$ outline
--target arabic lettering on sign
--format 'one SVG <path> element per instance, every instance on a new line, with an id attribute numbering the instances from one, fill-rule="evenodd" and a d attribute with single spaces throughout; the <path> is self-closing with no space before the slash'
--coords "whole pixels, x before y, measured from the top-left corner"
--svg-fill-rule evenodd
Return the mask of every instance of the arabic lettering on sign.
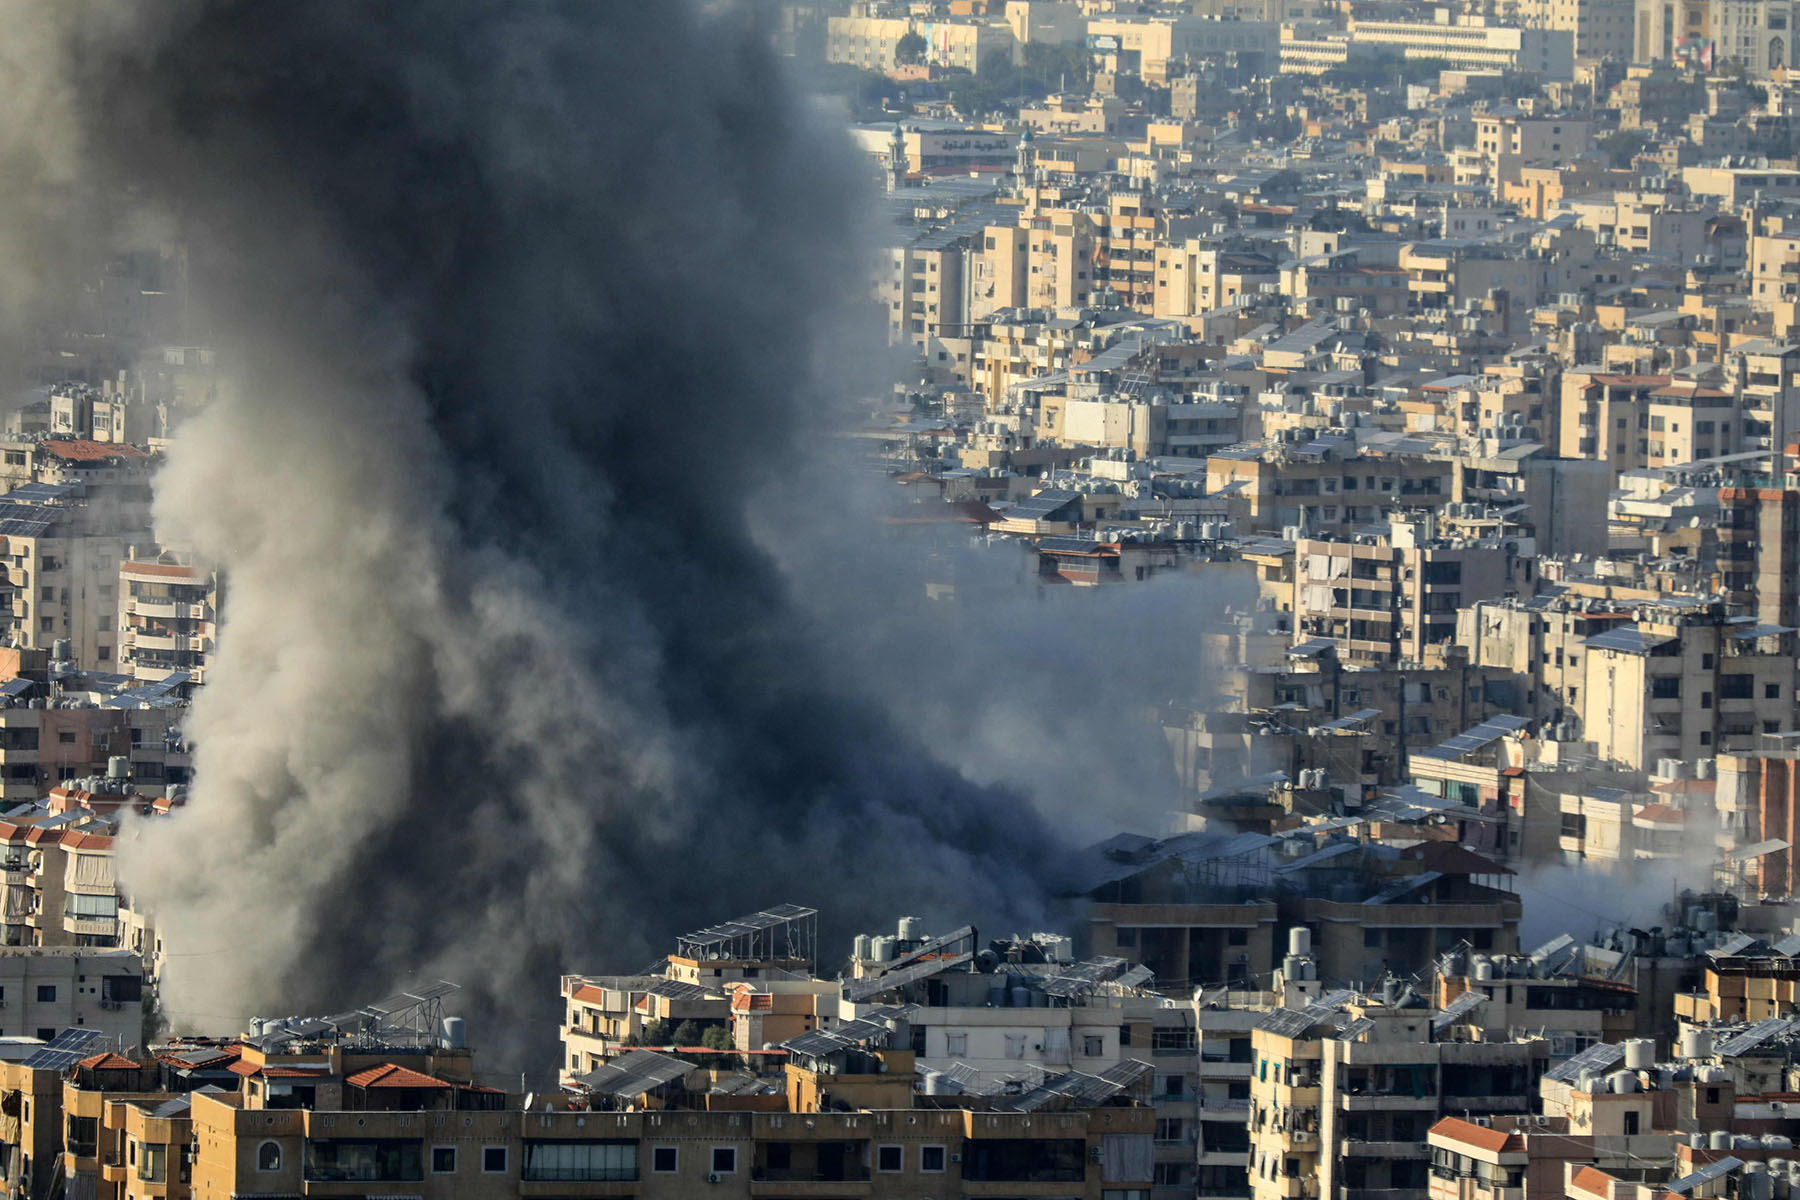
<path id="1" fill-rule="evenodd" d="M 1007 150 L 1007 142 L 1003 139 L 990 139 L 986 140 L 970 139 L 946 139 L 938 142 L 937 149 L 941 152 L 972 151 L 983 153 L 989 153 Z"/>

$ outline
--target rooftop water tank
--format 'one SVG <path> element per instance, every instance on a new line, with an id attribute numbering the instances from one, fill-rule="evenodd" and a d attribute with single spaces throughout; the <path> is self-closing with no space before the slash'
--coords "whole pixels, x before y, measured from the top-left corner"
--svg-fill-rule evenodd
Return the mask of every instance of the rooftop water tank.
<path id="1" fill-rule="evenodd" d="M 1310 929 L 1304 926 L 1296 926 L 1289 931 L 1289 954 L 1296 956 L 1310 956 L 1311 944 L 1311 936 Z"/>
<path id="2" fill-rule="evenodd" d="M 899 919 L 897 931 L 899 939 L 903 941 L 922 941 L 926 939 L 925 925 L 923 920 L 917 917 L 907 916 Z"/>
<path id="3" fill-rule="evenodd" d="M 870 935 L 860 934 L 854 938 L 853 949 L 853 957 L 860 961 L 868 961 L 872 956 L 872 939 Z"/>
<path id="4" fill-rule="evenodd" d="M 1630 1039 L 1623 1043 L 1625 1068 L 1634 1071 L 1649 1069 L 1655 1065 L 1655 1042 L 1651 1039 Z"/>

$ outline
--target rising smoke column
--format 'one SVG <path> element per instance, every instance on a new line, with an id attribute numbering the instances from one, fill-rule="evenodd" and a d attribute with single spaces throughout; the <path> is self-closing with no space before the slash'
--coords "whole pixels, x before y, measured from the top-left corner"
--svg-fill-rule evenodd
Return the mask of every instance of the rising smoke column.
<path id="1" fill-rule="evenodd" d="M 974 787 L 906 742 L 816 650 L 809 629 L 745 527 L 745 497 L 788 460 L 814 413 L 811 367 L 826 314 L 862 290 L 847 214 L 856 186 L 835 146 L 812 133 L 753 23 L 701 20 L 684 5 L 395 0 L 366 6 L 191 2 L 133 21 L 97 4 L 26 6 L 44 37 L 18 69 L 44 74 L 62 172 L 80 190 L 173 217 L 193 244 L 202 305 L 232 366 L 232 395 L 186 425 L 157 483 L 158 532 L 226 569 L 231 592 L 217 665 L 192 715 L 198 781 L 186 814 L 139 827 L 121 849 L 125 886 L 154 914 L 171 961 L 162 1001 L 181 1026 L 227 1028 L 250 1013 L 344 1007 L 416 973 L 458 979 L 489 1003 L 475 1030 L 489 1048 L 552 1009 L 558 968 L 633 966 L 664 950 L 669 933 L 789 898 L 818 905 L 845 927 L 902 913 L 1030 919 L 1051 840 L 1029 808 L 1008 794 Z M 24 204 L 1 215 L 0 243 L 31 239 L 44 214 Z"/>

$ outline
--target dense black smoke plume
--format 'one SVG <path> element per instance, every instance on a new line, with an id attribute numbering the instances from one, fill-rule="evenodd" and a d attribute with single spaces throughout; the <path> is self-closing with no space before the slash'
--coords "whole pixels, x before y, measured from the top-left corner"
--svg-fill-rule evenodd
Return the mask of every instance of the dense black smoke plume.
<path id="1" fill-rule="evenodd" d="M 556 970 L 634 966 L 665 950 L 669 933 L 786 899 L 819 905 L 844 929 L 913 911 L 930 918 L 1034 919 L 1054 841 L 1032 809 L 1009 793 L 973 785 L 908 742 L 828 659 L 745 523 L 745 497 L 787 462 L 813 414 L 823 318 L 863 291 L 847 155 L 810 129 L 753 20 L 699 17 L 683 4 L 412 0 L 357 6 L 206 2 L 160 6 L 153 20 L 75 1 L 20 6 L 10 67 L 38 125 L 10 133 L 4 161 L 47 163 L 0 217 L 8 244 L 31 244 L 69 219 L 44 189 L 170 218 L 192 243 L 198 300 L 230 365 L 231 395 L 186 426 L 158 482 L 158 530 L 227 570 L 231 602 L 217 666 L 192 716 L 199 782 L 186 814 L 138 829 L 123 851 L 126 886 L 154 913 L 171 957 L 163 1006 L 180 1025 L 218 1028 L 254 1012 L 334 1009 L 414 975 L 458 978 L 509 1023 L 476 1022 L 489 1047 L 553 1009 Z"/>

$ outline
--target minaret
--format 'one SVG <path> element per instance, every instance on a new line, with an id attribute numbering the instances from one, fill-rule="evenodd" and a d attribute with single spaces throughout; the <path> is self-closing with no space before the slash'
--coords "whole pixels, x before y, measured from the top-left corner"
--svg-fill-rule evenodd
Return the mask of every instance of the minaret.
<path id="1" fill-rule="evenodd" d="M 891 193 L 901 189 L 906 172 L 907 160 L 904 131 L 897 122 L 892 131 L 887 172 L 887 190 Z"/>
<path id="2" fill-rule="evenodd" d="M 1032 176 L 1031 157 L 1031 148 L 1034 137 L 1031 127 L 1027 126 L 1022 129 L 1016 148 L 1014 180 L 1017 195 L 1023 198 L 1030 184 Z"/>

